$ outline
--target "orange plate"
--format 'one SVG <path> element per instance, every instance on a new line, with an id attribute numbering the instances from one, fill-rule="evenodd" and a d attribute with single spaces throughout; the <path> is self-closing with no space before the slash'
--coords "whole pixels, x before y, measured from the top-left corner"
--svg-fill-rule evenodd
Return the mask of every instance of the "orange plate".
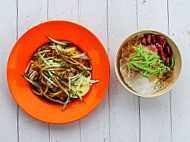
<path id="1" fill-rule="evenodd" d="M 28 31 L 18 40 L 13 49 L 10 55 L 7 66 L 7 77 L 9 88 L 11 92 L 13 97 L 19 106 L 27 113 L 33 117 L 39 120 L 50 123 L 68 123 L 82 118 L 87 115 L 95 109 L 102 100 L 107 90 L 109 82 L 110 74 L 110 67 L 108 57 L 105 50 L 103 46 L 96 36 L 91 32 L 85 28 L 77 24 L 71 22 L 65 21 L 50 21 L 38 25 L 34 27 Z M 92 67 L 92 79 L 98 79 L 99 82 L 91 86 L 91 88 L 87 95 L 83 97 L 84 101 L 83 103 L 78 99 L 68 104 L 63 112 L 61 111 L 62 105 L 56 104 L 52 104 L 45 101 L 40 98 L 33 93 L 28 82 L 20 76 L 24 73 L 24 72 L 31 58 L 36 50 L 42 45 L 50 41 L 44 36 L 46 35 L 53 38 L 57 40 L 64 40 L 69 41 L 73 43 L 79 47 L 83 52 L 87 52 L 87 55 L 92 59 L 90 63 Z"/>

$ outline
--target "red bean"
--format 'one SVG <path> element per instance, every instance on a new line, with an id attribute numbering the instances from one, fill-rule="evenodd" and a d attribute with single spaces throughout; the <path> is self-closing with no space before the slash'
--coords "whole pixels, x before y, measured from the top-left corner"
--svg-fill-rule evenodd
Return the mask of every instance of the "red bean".
<path id="1" fill-rule="evenodd" d="M 166 66 L 168 66 L 168 68 L 171 64 L 171 57 L 169 55 L 166 60 Z"/>
<path id="2" fill-rule="evenodd" d="M 156 46 L 159 52 L 162 53 L 163 52 L 163 48 L 160 43 L 156 42 L 158 43 L 155 43 Z"/>
<path id="3" fill-rule="evenodd" d="M 166 42 L 165 38 L 163 36 L 159 35 L 157 35 L 156 38 L 159 42 L 160 40 L 160 42 L 163 48 L 165 46 Z"/>
<path id="4" fill-rule="evenodd" d="M 165 47 L 166 41 L 165 39 L 163 42 L 162 40 L 162 47 Z"/>
<path id="5" fill-rule="evenodd" d="M 162 59 L 162 60 L 166 62 L 167 58 L 167 57 L 166 53 L 162 52 L 161 51 L 160 55 Z"/>
<path id="6" fill-rule="evenodd" d="M 147 44 L 150 45 L 151 43 L 151 35 L 149 33 L 147 36 Z"/>
<path id="7" fill-rule="evenodd" d="M 168 44 L 166 47 L 166 51 L 168 54 L 169 55 L 173 54 L 172 53 L 171 48 Z"/>
<path id="8" fill-rule="evenodd" d="M 142 37 L 141 39 L 141 43 L 144 45 L 148 44 L 147 43 L 146 37 Z"/>
<path id="9" fill-rule="evenodd" d="M 160 35 L 157 35 L 156 38 L 158 41 L 162 41 L 166 39 L 162 36 Z"/>
<path id="10" fill-rule="evenodd" d="M 156 36 L 154 35 L 152 35 L 152 42 L 155 43 L 156 43 Z"/>

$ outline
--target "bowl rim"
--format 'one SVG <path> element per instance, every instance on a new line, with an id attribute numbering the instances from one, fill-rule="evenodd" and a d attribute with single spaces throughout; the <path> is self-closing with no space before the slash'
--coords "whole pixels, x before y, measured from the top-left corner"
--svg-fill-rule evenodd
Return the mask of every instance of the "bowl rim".
<path id="1" fill-rule="evenodd" d="M 49 21 L 41 22 L 33 26 L 28 30 L 23 33 L 17 40 L 14 44 L 9 54 L 9 55 L 6 66 L 6 75 L 8 87 L 12 97 L 17 104 L 25 113 L 39 121 L 46 123 L 55 124 L 65 124 L 73 122 L 81 119 L 85 117 L 95 110 L 100 104 L 103 100 L 105 96 L 109 86 L 110 78 L 110 63 L 108 55 L 104 46 L 98 37 L 90 30 L 86 27 L 80 24 L 66 20 L 53 20 Z M 96 40 L 100 43 L 102 47 L 104 47 L 103 49 L 106 54 L 106 56 L 108 63 L 108 79 L 105 91 L 102 93 L 104 94 L 101 100 L 87 113 L 82 116 L 79 117 L 69 121 L 65 122 L 55 122 L 44 120 L 40 118 L 36 117 L 32 115 L 21 105 L 20 104 L 17 100 L 13 94 L 13 93 L 9 80 L 8 68 L 10 63 L 10 59 L 13 53 L 16 49 L 16 46 L 21 39 L 29 32 L 37 27 L 41 26 L 42 25 L 47 23 L 51 23 L 52 22 L 65 22 L 73 24 L 78 26 L 86 30 L 87 31 L 94 36 Z"/>
<path id="2" fill-rule="evenodd" d="M 176 43 L 170 36 L 165 34 L 165 33 L 155 30 L 149 29 L 145 29 L 143 30 L 139 30 L 135 32 L 134 32 L 126 37 L 122 42 L 116 52 L 114 61 L 115 67 L 115 72 L 117 77 L 119 81 L 126 90 L 127 90 L 134 95 L 141 97 L 147 98 L 151 98 L 164 95 L 165 94 L 171 90 L 176 84 L 179 80 L 181 76 L 183 63 L 182 58 L 181 52 L 180 51 Z M 167 89 L 163 89 L 161 93 L 160 91 L 153 93 L 155 94 L 147 95 L 143 95 L 138 93 L 133 90 L 124 82 L 120 72 L 119 67 L 118 61 L 120 56 L 120 52 L 122 48 L 126 43 L 128 39 L 135 35 L 139 33 L 140 33 L 143 32 L 149 33 L 154 32 L 162 35 L 169 39 L 174 45 L 176 47 L 178 54 L 179 52 L 180 64 L 181 66 L 180 67 L 178 75 L 174 83 Z"/>

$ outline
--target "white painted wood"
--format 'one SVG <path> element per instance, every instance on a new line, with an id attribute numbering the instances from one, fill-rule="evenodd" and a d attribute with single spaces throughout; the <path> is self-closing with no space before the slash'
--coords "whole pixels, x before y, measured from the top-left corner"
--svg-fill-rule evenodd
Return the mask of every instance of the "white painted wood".
<path id="1" fill-rule="evenodd" d="M 107 50 L 107 4 L 106 0 L 99 0 L 98 2 L 93 0 L 87 0 L 89 1 L 83 0 L 79 0 L 79 23 L 81 24 L 93 32 L 102 42 Z M 107 93 L 100 105 L 90 114 L 86 117 L 81 120 L 81 142 L 108 142 L 109 140 L 109 110 L 108 99 L 108 95 Z"/>
<path id="2" fill-rule="evenodd" d="M 47 1 L 45 0 L 39 0 L 35 1 L 27 0 L 19 0 L 18 3 L 18 33 L 19 37 L 30 28 L 34 26 L 35 25 L 47 20 Z M 19 128 L 19 134 L 18 132 L 19 138 L 19 142 L 45 142 L 49 141 L 49 137 L 48 124 L 41 122 L 31 117 L 24 112 L 20 109 L 19 110 L 18 116 Z"/>
<path id="3" fill-rule="evenodd" d="M 137 11 L 138 17 L 138 30 L 149 29 L 154 29 L 163 32 L 167 34 L 168 30 L 168 24 L 167 7 L 167 1 L 165 0 L 161 0 L 157 1 L 153 0 L 138 0 L 137 6 L 138 12 Z"/>
<path id="4" fill-rule="evenodd" d="M 169 95 L 168 93 L 163 96 L 150 99 L 142 98 L 140 100 L 140 110 L 141 118 L 140 116 L 141 126 L 141 142 L 169 142 L 170 140 L 170 134 L 171 130 L 170 121 L 170 104 Z M 138 28 L 139 30 L 144 29 L 154 29 L 160 31 L 161 31 L 167 34 L 168 30 L 168 26 L 167 7 L 167 1 L 165 0 L 161 0 L 157 1 L 153 0 L 139 0 L 138 3 L 137 10 L 138 8 Z"/>
<path id="5" fill-rule="evenodd" d="M 170 34 L 175 41 L 176 41 L 178 46 L 181 51 L 183 59 L 183 68 L 181 78 L 179 82 L 177 84 L 172 90 L 171 100 L 172 124 L 172 141 L 175 142 L 189 142 L 190 122 L 190 92 L 189 94 L 190 77 L 189 72 L 190 74 L 190 64 L 189 60 L 190 54 L 190 29 L 189 27 L 190 23 L 190 19 L 189 15 L 190 11 L 189 7 L 190 5 L 190 1 L 170 0 L 169 1 L 169 24 Z"/>
<path id="6" fill-rule="evenodd" d="M 66 124 L 50 124 L 50 141 L 53 142 L 62 142 L 66 141 L 71 142 L 80 142 L 81 140 L 80 125 L 79 121 L 75 121 L 77 122 L 74 122 Z"/>
<path id="7" fill-rule="evenodd" d="M 8 0 L 6 1 L 0 1 L 1 10 L 6 12 L 0 12 L 0 42 L 0 75 L 1 73 L 0 80 L 0 130 L 0 141 L 13 142 L 17 142 L 17 110 L 17 106 L 10 93 L 8 89 L 7 81 L 6 76 L 6 66 L 8 58 L 8 54 L 11 50 L 16 40 L 16 12 L 15 14 L 16 8 L 16 2 L 13 0 Z M 7 8 L 8 7 L 11 9 L 7 10 Z M 12 3 L 12 5 L 9 4 Z"/>
<path id="8" fill-rule="evenodd" d="M 0 72 L 1 76 L 0 83 L 0 97 L 1 95 L 0 104 L 0 115 L 1 113 L 0 120 L 0 133 L 1 133 L 0 137 L 0 141 L 13 142 L 17 142 L 17 106 L 15 102 L 14 102 L 12 97 L 8 89 L 6 78 L 6 65 L 8 57 L 8 54 L 0 54 Z M 11 48 L 10 45 L 9 48 Z"/>
<path id="9" fill-rule="evenodd" d="M 79 19 L 78 15 L 79 9 L 78 4 L 78 0 L 47 0 L 49 1 L 48 8 L 49 6 L 48 11 L 48 19 L 51 20 L 65 20 L 69 21 L 78 22 L 78 17 Z"/>
<path id="10" fill-rule="evenodd" d="M 48 19 L 51 20 L 67 20 L 75 22 L 78 22 L 78 0 L 49 0 Z M 80 125 L 80 121 L 75 121 L 77 122 L 69 123 L 70 124 L 56 125 L 50 124 L 50 138 L 51 142 L 61 142 L 65 140 L 69 142 L 80 142 L 81 138 L 81 132 Z"/>
<path id="11" fill-rule="evenodd" d="M 0 1 L 1 12 L 0 13 L 0 42 L 0 53 L 9 53 L 11 51 L 12 47 L 14 44 L 16 40 L 16 1 L 14 0 L 6 0 L 4 1 Z"/>
<path id="12" fill-rule="evenodd" d="M 190 51 L 190 32 L 189 27 L 190 23 L 189 10 L 190 1 L 186 0 L 161 0 L 157 1 L 153 0 L 99 0 L 95 1 L 91 0 L 87 1 L 83 0 L 18 0 L 18 35 L 19 37 L 30 28 L 39 23 L 49 20 L 53 20 L 62 19 L 77 22 L 83 25 L 95 33 L 102 42 L 109 54 L 111 69 L 111 79 L 109 89 L 109 95 L 107 94 L 100 105 L 89 115 L 81 120 L 69 124 L 59 125 L 47 124 L 34 119 L 20 109 L 18 112 L 18 132 L 17 129 L 17 109 L 16 104 L 13 100 L 11 95 L 5 82 L 6 78 L 6 65 L 9 54 L 16 40 L 17 34 L 17 26 L 16 22 L 17 14 L 16 0 L 0 0 L 0 6 L 1 10 L 0 15 L 1 16 L 0 23 L 0 75 L 1 73 L 0 82 L 0 134 L 0 141 L 4 142 L 60 142 L 64 141 L 73 142 L 94 142 L 98 141 L 115 142 L 124 142 L 122 141 L 137 142 L 139 141 L 144 142 L 189 142 L 190 121 L 190 100 L 189 93 L 190 75 L 189 77 L 190 67 L 189 57 Z M 114 59 L 115 53 L 121 42 L 130 34 L 138 29 L 153 29 L 168 33 L 168 26 L 170 34 L 178 44 L 182 52 L 184 65 L 181 79 L 171 92 L 171 109 L 170 106 L 170 98 L 168 94 L 161 97 L 151 99 L 139 98 L 126 91 L 117 80 L 114 69 Z M 167 9 L 169 13 L 169 27 L 168 20 Z M 138 100 L 140 100 L 140 114 L 139 111 L 139 104 Z"/>
<path id="13" fill-rule="evenodd" d="M 19 37 L 25 32 L 29 29 L 38 24 L 43 22 L 47 21 L 47 0 L 32 0 L 34 1 L 28 0 L 18 0 L 18 33 Z"/>
<path id="14" fill-rule="evenodd" d="M 127 0 L 129 1 L 123 0 L 117 1 L 113 0 L 109 0 L 108 7 L 108 12 L 109 16 L 108 16 L 109 46 L 109 52 L 108 50 L 110 60 L 111 70 L 111 78 L 109 90 L 110 108 L 110 141 L 113 142 L 121 142 L 125 141 L 134 142 L 138 142 L 139 140 L 139 121 L 138 102 L 138 98 L 135 96 L 131 94 L 122 87 L 117 78 L 115 74 L 114 65 L 114 59 L 116 51 L 120 45 L 121 43 L 128 35 L 137 30 L 136 7 L 136 1 L 132 0 Z"/>

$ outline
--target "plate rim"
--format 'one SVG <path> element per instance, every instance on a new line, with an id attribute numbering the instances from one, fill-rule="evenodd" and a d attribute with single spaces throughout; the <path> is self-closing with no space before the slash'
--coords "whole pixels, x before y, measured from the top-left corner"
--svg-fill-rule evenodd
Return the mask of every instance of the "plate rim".
<path id="1" fill-rule="evenodd" d="M 52 20 L 50 21 L 42 22 L 34 26 L 27 31 L 22 34 L 17 40 L 12 48 L 7 61 L 6 72 L 7 82 L 9 90 L 14 100 L 17 104 L 25 113 L 39 121 L 46 123 L 57 124 L 64 124 L 73 122 L 81 119 L 85 117 L 95 110 L 100 104 L 104 98 L 108 89 L 110 80 L 110 63 L 108 55 L 105 48 L 102 43 L 94 33 L 85 27 L 77 23 L 65 20 Z M 105 91 L 101 94 L 104 94 L 102 98 L 89 112 L 85 114 L 80 116 L 80 117 L 74 119 L 66 122 L 65 121 L 59 122 L 61 121 L 57 122 L 47 121 L 48 120 L 41 119 L 32 115 L 26 110 L 24 108 L 21 104 L 17 102 L 12 90 L 9 80 L 8 68 L 10 63 L 10 60 L 13 55 L 13 54 L 17 47 L 16 46 L 22 39 L 22 38 L 32 30 L 44 24 L 52 23 L 53 22 L 64 22 L 76 25 L 86 30 L 91 34 L 92 34 L 95 39 L 101 44 L 101 49 L 103 46 L 103 51 L 105 52 L 106 58 L 108 65 L 108 80 L 107 82 Z"/>

